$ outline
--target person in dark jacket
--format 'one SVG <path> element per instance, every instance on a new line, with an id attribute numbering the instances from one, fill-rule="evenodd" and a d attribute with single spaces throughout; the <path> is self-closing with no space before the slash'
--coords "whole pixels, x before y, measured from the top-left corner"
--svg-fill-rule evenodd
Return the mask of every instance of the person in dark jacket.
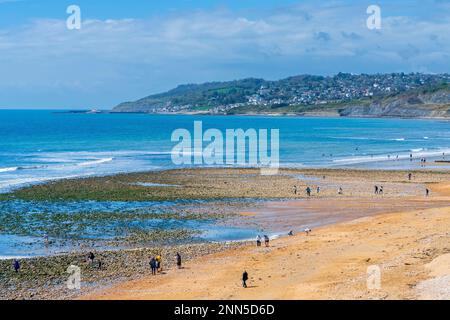
<path id="1" fill-rule="evenodd" d="M 91 252 L 89 252 L 88 257 L 88 262 L 92 264 L 94 261 L 95 257 L 93 253 Z"/>
<path id="2" fill-rule="evenodd" d="M 269 247 L 270 238 L 266 235 L 264 235 L 265 245 L 267 247 Z"/>
<path id="3" fill-rule="evenodd" d="M 242 280 L 243 288 L 247 288 L 247 283 L 246 283 L 248 280 L 248 275 L 247 271 L 244 271 L 242 278 Z"/>
<path id="4" fill-rule="evenodd" d="M 307 196 L 310 197 L 311 195 L 311 189 L 312 188 L 308 187 L 306 189 Z"/>
<path id="5" fill-rule="evenodd" d="M 149 264 L 150 264 L 151 271 L 152 275 L 156 275 L 156 271 L 157 267 L 156 259 L 153 257 L 152 257 Z"/>
<path id="6" fill-rule="evenodd" d="M 19 272 L 20 268 L 21 268 L 20 263 L 16 258 L 13 263 L 13 266 L 16 273 Z"/>
<path id="7" fill-rule="evenodd" d="M 257 235 L 256 241 L 257 247 L 261 247 L 262 241 L 260 240 L 262 240 L 260 235 Z"/>
<path id="8" fill-rule="evenodd" d="M 180 254 L 178 253 L 177 252 L 176 257 L 177 265 L 180 270 L 182 266 L 182 259 Z"/>

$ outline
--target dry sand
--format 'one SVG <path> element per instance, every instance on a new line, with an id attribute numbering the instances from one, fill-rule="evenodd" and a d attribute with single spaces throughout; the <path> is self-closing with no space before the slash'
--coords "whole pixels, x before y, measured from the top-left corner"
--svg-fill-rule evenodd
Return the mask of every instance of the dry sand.
<path id="1" fill-rule="evenodd" d="M 450 257 L 450 182 L 437 182 L 429 185 L 433 196 L 424 201 L 424 196 L 410 195 L 400 203 L 398 199 L 378 199 L 376 203 L 349 198 L 345 200 L 355 214 L 348 217 L 348 221 L 317 229 L 309 236 L 301 234 L 272 241 L 270 248 L 257 248 L 253 245 L 232 249 L 202 257 L 185 265 L 184 269 L 170 269 L 164 275 L 146 276 L 139 280 L 124 282 L 106 289 L 101 289 L 81 299 L 304 299 L 450 299 Z M 375 265 L 381 270 L 381 287 L 377 289 L 367 289 L 368 269 Z M 310 207 L 316 206 L 319 213 L 324 206 L 339 208 L 338 200 L 323 199 L 321 203 L 310 203 Z M 240 282 L 241 275 L 245 269 L 250 275 L 249 288 L 243 289 Z M 371 215 L 361 218 L 358 213 L 378 206 Z M 243 215 L 248 218 L 259 217 L 259 212 L 247 212 Z M 284 215 L 295 215 L 295 211 L 285 209 Z M 288 204 L 291 208 L 297 204 Z"/>

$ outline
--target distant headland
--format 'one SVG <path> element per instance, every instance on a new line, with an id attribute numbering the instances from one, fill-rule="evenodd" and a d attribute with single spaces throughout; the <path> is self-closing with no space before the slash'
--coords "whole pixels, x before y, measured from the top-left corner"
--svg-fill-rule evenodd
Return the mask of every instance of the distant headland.
<path id="1" fill-rule="evenodd" d="M 110 113 L 186 114 L 229 115 L 288 115 L 311 116 L 361 117 L 437 118 L 450 118 L 450 74 L 399 73 L 381 74 L 358 74 L 340 73 L 334 76 L 299 75 L 276 81 L 250 78 L 241 80 L 181 85 L 167 92 L 148 96 L 136 101 L 122 103 L 112 109 Z M 80 112 L 87 113 L 101 113 L 105 112 L 94 109 Z"/>

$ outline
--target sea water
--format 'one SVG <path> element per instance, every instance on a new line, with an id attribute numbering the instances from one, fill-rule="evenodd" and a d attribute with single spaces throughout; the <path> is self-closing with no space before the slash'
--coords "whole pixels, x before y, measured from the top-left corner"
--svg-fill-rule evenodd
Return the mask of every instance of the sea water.
<path id="1" fill-rule="evenodd" d="M 427 158 L 430 168 L 446 168 L 446 166 L 432 164 L 433 160 L 450 160 L 450 122 L 444 120 L 369 119 L 244 116 L 211 116 L 120 114 L 92 114 L 46 111 L 0 110 L 0 192 L 7 192 L 20 187 L 52 180 L 128 172 L 177 168 L 171 161 L 172 149 L 176 143 L 171 141 L 172 132 L 178 128 L 193 130 L 194 121 L 202 121 L 204 130 L 214 128 L 224 132 L 228 129 L 280 129 L 280 163 L 282 167 L 308 168 L 312 167 L 392 169 L 420 168 L 420 158 Z M 251 231 L 217 228 L 207 225 L 192 224 L 191 227 L 209 229 L 208 240 L 234 240 L 249 237 Z M 18 239 L 17 235 L 3 234 L 0 238 L 0 256 L 22 254 L 17 245 L 21 241 L 32 242 L 33 239 L 23 238 Z M 31 210 L 32 205 L 26 206 L 22 210 Z"/>
<path id="2" fill-rule="evenodd" d="M 180 127 L 192 130 L 194 121 L 202 121 L 204 129 L 217 128 L 223 132 L 227 129 L 280 129 L 280 166 L 293 167 L 365 167 L 391 169 L 417 167 L 419 159 L 424 157 L 429 160 L 444 158 L 450 160 L 450 122 L 441 120 L 368 119 L 237 116 L 203 116 L 124 114 L 86 114 L 49 111 L 20 111 L 0 110 L 0 192 L 22 186 L 54 179 L 70 178 L 124 172 L 167 169 L 176 167 L 171 161 L 171 152 L 176 143 L 171 141 L 171 133 Z M 416 162 L 408 161 L 412 153 Z"/>

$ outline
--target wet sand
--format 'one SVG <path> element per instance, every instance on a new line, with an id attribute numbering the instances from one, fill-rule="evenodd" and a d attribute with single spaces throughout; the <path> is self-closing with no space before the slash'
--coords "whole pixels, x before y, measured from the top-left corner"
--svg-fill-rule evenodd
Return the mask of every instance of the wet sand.
<path id="1" fill-rule="evenodd" d="M 448 265 L 450 218 L 450 172 L 415 171 L 410 182 L 406 171 L 330 170 L 302 170 L 284 169 L 275 177 L 260 176 L 258 169 L 202 169 L 197 170 L 177 170 L 64 181 L 22 190 L 13 196 L 37 200 L 50 194 L 57 198 L 79 195 L 84 199 L 98 199 L 100 190 L 105 200 L 192 199 L 222 199 L 226 196 L 246 199 L 245 210 L 240 206 L 232 207 L 233 214 L 223 223 L 238 226 L 247 226 L 269 233 L 286 235 L 291 229 L 297 234 L 292 237 L 284 236 L 274 241 L 270 248 L 256 248 L 253 243 L 239 245 L 239 249 L 228 249 L 222 244 L 216 246 L 202 245 L 187 249 L 165 248 L 163 253 L 167 268 L 164 273 L 155 277 L 151 277 L 147 261 L 156 248 L 145 248 L 134 251 L 100 252 L 96 254 L 106 262 L 103 270 L 88 267 L 82 254 L 32 259 L 25 262 L 19 275 L 11 272 L 11 261 L 1 261 L 0 298 L 57 299 L 80 298 L 85 299 L 367 299 L 395 299 L 448 298 Z M 66 268 L 74 262 L 83 266 L 84 286 L 81 292 L 65 292 Z M 378 265 L 382 272 L 382 288 L 378 290 L 367 290 L 367 268 L 372 265 Z M 173 184 L 183 186 L 179 188 L 144 187 L 128 186 L 136 181 L 148 183 Z M 174 269 L 174 250 L 180 250 L 185 260 L 184 269 Z M 244 269 L 250 273 L 250 287 L 245 290 L 241 288 L 240 279 Z M 374 185 L 383 186 L 384 195 L 374 195 Z M 307 226 L 314 231 L 309 237 L 300 232 Z M 313 190 L 312 197 L 307 197 L 305 190 L 308 185 Z M 431 197 L 425 197 L 425 188 L 431 188 Z M 296 184 L 299 193 L 294 194 L 293 188 Z M 343 188 L 343 194 L 338 194 L 338 188 Z M 315 192 L 318 185 L 321 189 L 320 193 Z"/>
<path id="2" fill-rule="evenodd" d="M 429 198 L 418 198 L 411 197 L 399 199 L 366 199 L 356 198 L 334 199 L 316 199 L 277 201 L 268 202 L 251 212 L 247 211 L 240 213 L 244 218 L 227 223 L 242 227 L 251 227 L 263 231 L 279 235 L 285 235 L 290 231 L 302 231 L 306 228 L 315 228 L 338 223 L 350 221 L 360 218 L 372 216 L 385 213 L 393 213 L 402 212 L 412 209 L 424 209 L 442 207 L 448 207 L 450 204 L 448 200 L 434 197 L 432 202 Z"/>
<path id="3" fill-rule="evenodd" d="M 352 220 L 314 229 L 309 237 L 302 233 L 272 241 L 270 248 L 257 248 L 254 244 L 209 255 L 191 261 L 181 270 L 171 269 L 164 275 L 150 276 L 134 281 L 126 281 L 107 289 L 98 290 L 82 299 L 187 299 L 191 300 L 206 299 L 450 299 L 450 267 L 449 260 L 450 246 L 450 182 L 428 184 L 432 192 L 432 197 L 409 196 L 401 201 L 397 199 L 351 199 L 325 199 L 308 202 L 305 208 L 323 212 L 323 207 L 328 207 L 328 212 L 337 213 L 351 210 L 346 219 Z M 299 201 L 294 202 L 274 203 L 268 208 L 281 214 L 275 220 L 268 219 L 264 212 L 243 212 L 243 218 L 261 219 L 269 224 L 289 222 L 294 225 L 294 217 Z M 375 265 L 381 272 L 381 288 L 367 287 L 368 269 Z M 250 274 L 249 288 L 243 289 L 239 280 L 244 270 Z M 331 220 L 335 219 L 332 214 L 327 214 Z"/>

